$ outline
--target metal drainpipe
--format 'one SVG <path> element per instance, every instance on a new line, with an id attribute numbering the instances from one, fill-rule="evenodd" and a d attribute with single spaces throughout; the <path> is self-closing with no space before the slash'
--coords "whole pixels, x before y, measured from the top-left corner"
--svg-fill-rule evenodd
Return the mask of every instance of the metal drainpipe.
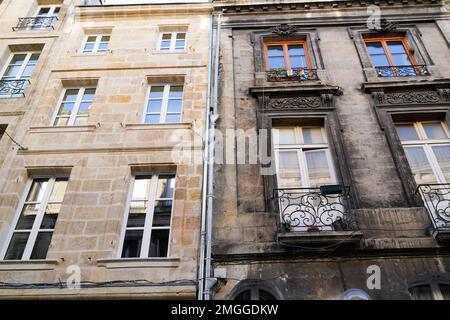
<path id="1" fill-rule="evenodd" d="M 205 285 L 204 300 L 210 300 L 211 296 L 211 289 L 217 280 L 213 278 L 211 272 L 212 268 L 211 259 L 212 235 L 213 207 L 214 185 L 214 168 L 215 134 L 215 130 L 216 122 L 219 118 L 218 107 L 219 81 L 220 46 L 221 28 L 221 22 L 222 14 L 219 13 L 217 23 L 216 47 L 214 71 L 214 90 L 213 113 L 210 125 L 211 127 L 211 137 L 210 135 L 211 147 L 209 150 L 208 177 L 207 225 L 206 223 L 207 230 L 206 236 L 207 240 L 206 242 L 205 273 Z"/>
<path id="2" fill-rule="evenodd" d="M 198 265 L 198 293 L 197 300 L 203 300 L 203 296 L 205 280 L 205 275 L 204 270 L 205 264 L 206 242 L 206 217 L 208 174 L 209 141 L 209 132 L 211 108 L 211 81 L 213 50 L 213 32 L 214 16 L 211 14 L 210 21 L 210 33 L 209 46 L 208 69 L 208 79 L 206 105 L 207 105 L 205 113 L 205 130 L 204 151 L 203 172 L 202 195 L 201 223 L 200 244 L 200 251 Z"/>

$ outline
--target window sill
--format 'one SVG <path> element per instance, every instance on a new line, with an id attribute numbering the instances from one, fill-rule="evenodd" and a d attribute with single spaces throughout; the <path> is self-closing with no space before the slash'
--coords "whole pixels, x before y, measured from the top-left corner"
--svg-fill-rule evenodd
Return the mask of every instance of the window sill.
<path id="1" fill-rule="evenodd" d="M 181 50 L 179 51 L 175 50 L 152 50 L 151 53 L 154 54 L 186 54 L 189 52 L 186 50 Z"/>
<path id="2" fill-rule="evenodd" d="M 30 127 L 28 132 L 33 133 L 49 133 L 70 132 L 92 132 L 96 129 L 96 125 L 83 125 L 81 126 L 52 126 Z"/>
<path id="3" fill-rule="evenodd" d="M 192 123 L 165 123 L 155 124 L 141 123 L 139 124 L 125 124 L 125 129 L 128 130 L 157 130 L 176 129 L 191 129 L 192 127 Z"/>
<path id="4" fill-rule="evenodd" d="M 344 244 L 358 244 L 362 238 L 363 234 L 359 231 L 322 231 L 320 232 L 288 232 L 278 233 L 278 240 L 283 243 L 294 245 L 324 245 L 341 243 Z"/>
<path id="5" fill-rule="evenodd" d="M 11 270 L 11 271 L 18 270 L 24 271 L 27 270 L 53 270 L 55 266 L 59 262 L 56 260 L 2 260 L 0 263 L 0 271 L 4 271 Z"/>
<path id="6" fill-rule="evenodd" d="M 112 52 L 109 51 L 105 52 L 92 52 L 84 53 L 78 52 L 74 54 L 71 55 L 71 57 L 89 57 L 96 56 L 94 57 L 101 56 L 105 56 L 111 53 Z"/>
<path id="7" fill-rule="evenodd" d="M 179 266 L 180 260 L 179 258 L 120 258 L 116 259 L 101 259 L 97 260 L 97 265 L 100 267 L 104 267 L 108 269 L 127 268 L 175 268 Z"/>

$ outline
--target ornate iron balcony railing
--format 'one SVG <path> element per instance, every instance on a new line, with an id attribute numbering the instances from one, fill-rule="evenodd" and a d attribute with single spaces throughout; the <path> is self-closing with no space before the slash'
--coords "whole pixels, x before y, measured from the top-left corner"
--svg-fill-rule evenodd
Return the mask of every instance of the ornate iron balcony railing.
<path id="1" fill-rule="evenodd" d="M 266 72 L 267 80 L 272 82 L 283 81 L 299 81 L 318 80 L 317 69 L 296 68 L 288 70 L 281 68 L 275 69 Z"/>
<path id="2" fill-rule="evenodd" d="M 320 188 L 299 188 L 275 189 L 275 195 L 278 201 L 280 216 L 280 231 L 285 232 L 308 232 L 331 231 L 353 231 L 358 230 L 357 222 L 350 210 L 350 187 L 346 186 L 342 186 L 340 191 L 331 192 L 321 192 Z"/>
<path id="3" fill-rule="evenodd" d="M 19 18 L 18 24 L 14 28 L 13 26 L 13 31 L 26 29 L 31 30 L 39 30 L 44 29 L 53 28 L 53 24 L 56 19 L 57 21 L 57 17 L 53 16 L 49 16 L 51 17 L 27 17 Z"/>
<path id="4" fill-rule="evenodd" d="M 433 224 L 433 226 L 436 230 L 443 229 L 450 229 L 450 184 L 423 184 L 418 186 L 417 191 L 421 196 L 431 219 Z"/>
<path id="5" fill-rule="evenodd" d="M 0 97 L 11 97 L 24 96 L 24 91 L 29 81 L 28 79 L 19 79 L 15 80 L 0 80 Z"/>
<path id="6" fill-rule="evenodd" d="M 419 76 L 423 76 L 430 75 L 426 65 L 410 65 L 406 66 L 386 66 L 376 67 L 377 72 L 379 77 L 398 77 Z"/>

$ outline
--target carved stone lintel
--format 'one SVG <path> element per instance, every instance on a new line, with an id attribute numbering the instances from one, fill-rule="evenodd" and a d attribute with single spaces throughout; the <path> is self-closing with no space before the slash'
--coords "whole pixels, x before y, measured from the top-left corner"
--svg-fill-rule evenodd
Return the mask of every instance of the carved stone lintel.
<path id="1" fill-rule="evenodd" d="M 373 31 L 384 32 L 388 32 L 395 31 L 397 28 L 397 24 L 389 21 L 387 19 L 383 18 L 381 19 L 380 19 L 379 23 L 374 23 L 369 26 L 369 29 Z"/>
<path id="2" fill-rule="evenodd" d="M 450 103 L 450 88 L 447 88 L 443 89 L 439 89 L 437 90 L 439 94 L 444 101 L 449 101 Z"/>
<path id="3" fill-rule="evenodd" d="M 385 93 L 385 99 L 387 104 L 420 104 L 437 103 L 441 101 L 439 94 L 435 91 L 409 91 L 405 92 Z"/>
<path id="4" fill-rule="evenodd" d="M 322 100 L 320 96 L 304 96 L 302 97 L 296 97 L 278 98 L 270 99 L 266 106 L 266 109 L 281 110 L 304 109 L 310 108 L 315 109 L 322 107 Z"/>
<path id="5" fill-rule="evenodd" d="M 273 28 L 272 28 L 271 32 L 280 35 L 291 35 L 291 34 L 296 32 L 297 31 L 297 27 L 290 25 L 285 24 L 281 24 L 277 26 Z"/>
<path id="6" fill-rule="evenodd" d="M 374 91 L 376 92 L 372 92 L 372 98 L 373 98 L 376 105 L 386 104 L 384 103 L 386 103 L 385 99 L 385 95 L 383 91 Z"/>

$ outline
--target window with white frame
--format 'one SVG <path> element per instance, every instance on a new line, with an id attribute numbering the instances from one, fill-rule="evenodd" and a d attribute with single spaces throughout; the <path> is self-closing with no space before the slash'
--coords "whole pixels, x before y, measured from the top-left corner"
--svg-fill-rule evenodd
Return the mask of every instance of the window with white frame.
<path id="1" fill-rule="evenodd" d="M 335 171 L 329 149 L 326 134 L 324 127 L 312 126 L 298 126 L 294 127 L 275 127 L 273 130 L 273 137 L 277 171 L 278 188 L 312 188 L 336 183 Z"/>
<path id="2" fill-rule="evenodd" d="M 160 34 L 159 50 L 164 51 L 184 51 L 186 47 L 186 33 L 184 32 L 164 32 Z"/>
<path id="3" fill-rule="evenodd" d="M 40 55 L 40 51 L 32 51 L 30 52 L 15 52 L 10 55 L 8 62 L 5 66 L 3 70 L 2 75 L 0 79 L 2 84 L 2 89 L 0 92 L 0 96 L 13 96 L 21 94 L 27 85 L 29 80 L 36 65 Z"/>
<path id="4" fill-rule="evenodd" d="M 61 8 L 60 6 L 52 5 L 50 6 L 39 6 L 35 13 L 34 17 L 39 18 L 44 18 L 42 19 L 36 20 L 35 24 L 31 26 L 31 29 L 36 30 L 43 28 L 46 28 L 51 26 L 54 21 L 58 16 Z"/>
<path id="5" fill-rule="evenodd" d="M 85 38 L 83 45 L 82 52 L 85 53 L 99 53 L 108 51 L 108 48 L 110 39 L 110 35 L 106 34 L 100 34 L 96 35 L 87 35 Z"/>
<path id="6" fill-rule="evenodd" d="M 57 113 L 53 122 L 53 126 L 62 126 L 83 125 L 87 124 L 89 113 L 95 95 L 96 87 L 80 87 L 78 88 L 66 88 L 59 104 Z"/>
<path id="7" fill-rule="evenodd" d="M 160 85 L 151 85 L 149 91 L 144 120 L 145 123 L 179 123 L 181 120 L 183 93 L 183 85 L 173 84 L 164 84 Z"/>
<path id="8" fill-rule="evenodd" d="M 45 259 L 49 248 L 55 226 L 61 207 L 68 182 L 67 178 L 52 177 L 50 178 L 37 178 L 29 181 L 27 188 L 26 196 L 22 199 L 16 219 L 13 225 L 16 226 L 10 232 L 8 236 L 7 246 L 3 247 L 2 258 L 5 260 L 18 260 Z"/>
<path id="9" fill-rule="evenodd" d="M 156 257 L 167 257 L 169 254 L 169 244 L 175 182 L 175 174 L 153 174 L 151 175 L 138 175 L 133 178 L 127 206 L 126 224 L 124 228 L 122 240 L 121 253 L 121 258 L 141 257 L 139 258 Z"/>
<path id="10" fill-rule="evenodd" d="M 445 122 L 439 121 L 418 121 L 416 122 L 397 122 L 395 125 L 398 136 L 403 146 L 411 169 L 417 184 L 442 183 L 450 183 L 450 140 L 449 129 Z"/>

